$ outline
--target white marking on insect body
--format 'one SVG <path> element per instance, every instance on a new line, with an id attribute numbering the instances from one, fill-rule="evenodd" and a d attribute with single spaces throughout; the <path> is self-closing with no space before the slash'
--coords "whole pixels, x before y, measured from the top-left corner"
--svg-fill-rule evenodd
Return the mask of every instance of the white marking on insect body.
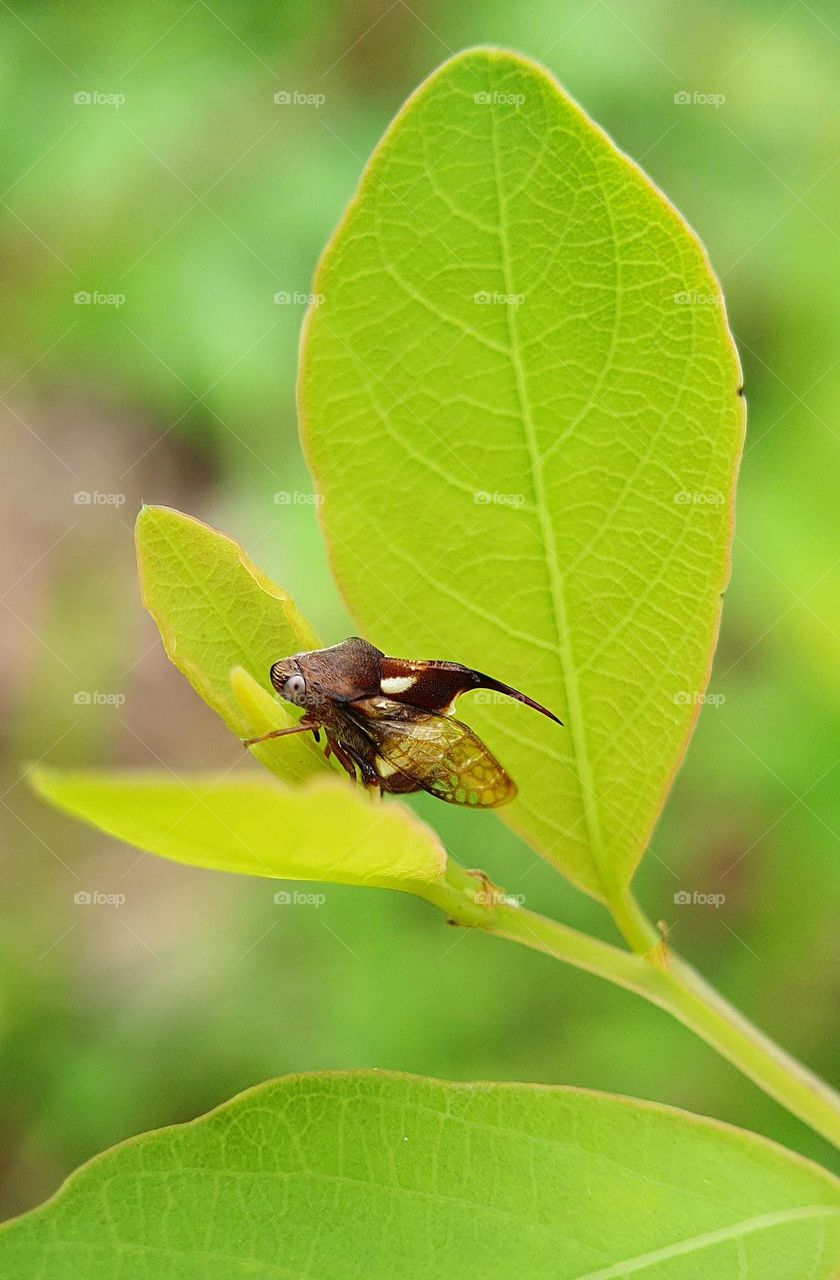
<path id="1" fill-rule="evenodd" d="M 381 679 L 380 684 L 381 690 L 383 694 L 397 694 L 405 692 L 413 686 L 416 682 L 416 676 L 402 676 L 400 677 L 385 677 Z"/>

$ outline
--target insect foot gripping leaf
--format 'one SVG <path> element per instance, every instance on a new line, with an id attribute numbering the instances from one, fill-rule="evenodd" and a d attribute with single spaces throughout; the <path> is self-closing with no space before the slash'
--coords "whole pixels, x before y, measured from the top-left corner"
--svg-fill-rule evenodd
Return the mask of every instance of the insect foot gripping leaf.
<path id="1" fill-rule="evenodd" d="M 531 692 L 569 724 L 565 732 L 538 736 L 516 704 L 476 705 L 470 721 L 520 786 L 519 800 L 501 814 L 579 886 L 614 906 L 622 900 L 685 747 L 709 672 L 729 563 L 734 480 L 743 431 L 741 376 L 716 282 L 698 240 L 662 195 L 541 68 L 513 54 L 477 48 L 448 61 L 409 100 L 379 144 L 319 269 L 315 291 L 324 300 L 308 314 L 302 354 L 300 401 L 305 446 L 324 501 L 321 513 L 336 575 L 359 625 L 392 653 L 451 653 Z"/>

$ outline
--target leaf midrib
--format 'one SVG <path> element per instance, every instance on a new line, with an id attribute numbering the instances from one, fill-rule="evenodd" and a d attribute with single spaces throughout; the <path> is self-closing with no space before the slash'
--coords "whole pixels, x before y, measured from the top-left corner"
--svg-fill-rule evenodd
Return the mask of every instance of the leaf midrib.
<path id="1" fill-rule="evenodd" d="M 505 304 L 511 360 L 533 487 L 536 513 L 546 553 L 546 563 L 558 654 L 568 703 L 568 729 L 583 814 L 593 865 L 604 896 L 609 900 L 614 894 L 612 882 L 604 873 L 605 849 L 596 794 L 587 745 L 581 694 L 571 649 L 563 579 L 557 559 L 554 529 L 546 498 L 543 470 L 538 448 L 525 371 L 520 354 L 520 344 L 515 309 Z M 503 195 L 495 111 L 491 110 L 491 131 L 498 216 L 500 257 L 507 295 L 515 294 L 506 219 L 506 203 Z M 615 253 L 616 295 L 620 297 L 620 258 Z M 605 194 L 605 203 L 613 230 L 612 243 L 616 243 L 612 212 Z M 612 352 L 619 315 L 615 312 L 610 352 Z"/>

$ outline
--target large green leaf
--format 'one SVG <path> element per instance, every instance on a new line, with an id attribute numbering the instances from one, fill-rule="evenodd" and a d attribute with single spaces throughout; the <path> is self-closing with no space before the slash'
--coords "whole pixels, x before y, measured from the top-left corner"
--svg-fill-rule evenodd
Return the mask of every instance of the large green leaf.
<path id="1" fill-rule="evenodd" d="M 294 789 L 259 779 L 219 780 L 213 777 L 192 776 L 179 781 L 157 773 L 66 771 L 38 767 L 28 774 L 37 792 L 59 808 L 117 838 L 169 859 L 216 870 L 277 878 L 315 880 L 422 891 L 422 886 L 441 880 L 447 857 L 435 834 L 403 806 L 378 804 L 337 778 L 325 778 Z"/>
<path id="2" fill-rule="evenodd" d="M 516 1085 L 448 1084 L 389 1074 L 354 1073 L 291 1077 L 257 1087 L 197 1121 L 133 1139 L 85 1166 L 44 1206 L 0 1230 L 0 1275 L 13 1280 L 230 1280 L 235 1277 L 293 1280 L 403 1280 L 630 1280 L 830 1280 L 840 1263 L 840 1187 L 825 1172 L 760 1138 L 674 1110 L 579 1090 Z"/>
<path id="3" fill-rule="evenodd" d="M 700 243 L 661 194 L 539 67 L 510 53 L 478 49 L 449 61 L 412 96 L 381 142 L 319 269 L 304 345 L 300 396 L 306 449 L 324 497 L 322 516 L 337 578 L 366 635 L 392 653 L 463 660 L 527 690 L 567 721 L 563 730 L 518 705 L 462 706 L 519 783 L 520 800 L 501 814 L 590 894 L 609 899 L 621 894 L 637 864 L 693 725 L 707 679 L 729 565 L 733 486 L 743 427 L 740 372 L 716 282 Z"/>
<path id="4" fill-rule="evenodd" d="M 278 704 L 271 708 L 267 689 L 269 665 L 277 659 L 297 651 L 317 647 L 317 639 L 286 592 L 271 581 L 250 559 L 235 541 L 193 518 L 166 507 L 144 506 L 136 523 L 137 558 L 144 603 L 157 623 L 168 656 L 198 692 L 238 736 L 246 737 L 294 723 L 291 716 Z M 259 745 L 253 752 L 261 762 L 284 779 L 298 781 L 327 766 L 308 734 Z M 257 684 L 266 696 L 260 699 Z"/>

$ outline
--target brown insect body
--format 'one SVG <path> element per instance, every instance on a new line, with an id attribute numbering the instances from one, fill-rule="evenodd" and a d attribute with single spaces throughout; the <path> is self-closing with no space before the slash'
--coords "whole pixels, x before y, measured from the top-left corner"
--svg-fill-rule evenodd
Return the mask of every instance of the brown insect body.
<path id="1" fill-rule="evenodd" d="M 471 668 L 447 661 L 411 661 L 389 657 L 361 637 L 353 637 L 331 648 L 301 653 L 274 663 L 270 671 L 271 685 L 287 700 L 305 709 L 299 725 L 247 741 L 246 745 L 288 733 L 324 730 L 328 755 L 332 752 L 353 779 L 357 769 L 365 786 L 398 794 L 424 790 L 450 803 L 493 808 L 514 798 L 517 788 L 502 766 L 470 728 L 449 714 L 458 696 L 471 689 L 488 689 L 518 700 L 561 724 L 555 714 L 512 687 Z"/>

